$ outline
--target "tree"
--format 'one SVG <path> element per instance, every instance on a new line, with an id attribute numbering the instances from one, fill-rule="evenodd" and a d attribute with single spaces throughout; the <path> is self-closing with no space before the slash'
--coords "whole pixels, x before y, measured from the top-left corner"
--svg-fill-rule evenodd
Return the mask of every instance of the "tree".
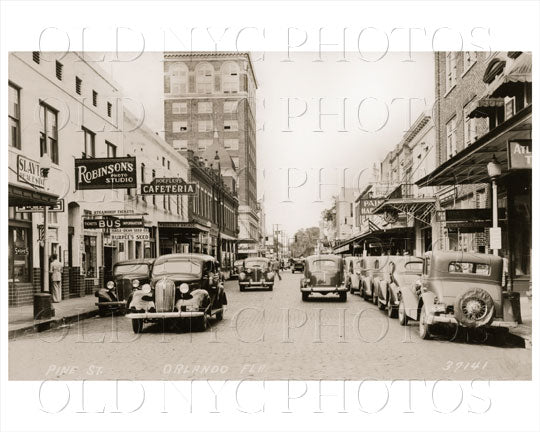
<path id="1" fill-rule="evenodd" d="M 307 257 L 305 256 L 313 255 L 315 251 L 319 237 L 319 227 L 309 227 L 311 228 L 301 229 L 297 231 L 294 237 L 294 242 L 290 244 L 291 253 L 292 257 L 297 258 L 302 256 Z"/>

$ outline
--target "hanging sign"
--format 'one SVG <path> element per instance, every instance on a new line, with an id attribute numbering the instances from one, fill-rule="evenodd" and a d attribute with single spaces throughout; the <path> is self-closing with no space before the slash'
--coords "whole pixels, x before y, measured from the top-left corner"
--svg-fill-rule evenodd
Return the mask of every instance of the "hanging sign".
<path id="1" fill-rule="evenodd" d="M 156 178 L 149 184 L 141 184 L 141 195 L 191 195 L 195 194 L 196 188 L 196 183 L 187 183 L 183 178 Z"/>
<path id="2" fill-rule="evenodd" d="M 89 219 L 87 218 L 83 220 L 84 229 L 95 229 L 118 228 L 144 228 L 144 223 L 143 218 L 136 218 L 122 219 L 108 216 L 101 219 Z"/>
<path id="3" fill-rule="evenodd" d="M 44 210 L 44 206 L 17 206 L 15 209 L 16 212 L 21 213 L 42 213 Z M 63 212 L 64 210 L 64 199 L 59 199 L 54 206 L 50 207 L 48 207 L 48 212 Z"/>
<path id="4" fill-rule="evenodd" d="M 75 159 L 75 184 L 77 190 L 108 189 L 137 188 L 136 169 L 136 157 L 120 157 L 118 158 L 89 158 Z"/>
<path id="5" fill-rule="evenodd" d="M 532 140 L 511 140 L 513 141 L 508 141 L 508 145 L 507 149 L 508 153 L 508 169 L 512 170 L 515 169 L 532 169 Z"/>
<path id="6" fill-rule="evenodd" d="M 41 188 L 45 188 L 45 177 L 42 176 L 40 167 L 39 163 L 22 155 L 17 155 L 17 181 L 36 187 Z"/>

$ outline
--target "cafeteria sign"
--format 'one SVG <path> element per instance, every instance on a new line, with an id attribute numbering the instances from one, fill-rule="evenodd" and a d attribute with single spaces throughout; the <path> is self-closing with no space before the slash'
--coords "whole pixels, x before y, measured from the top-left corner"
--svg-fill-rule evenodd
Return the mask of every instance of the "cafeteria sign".
<path id="1" fill-rule="evenodd" d="M 120 157 L 118 158 L 89 158 L 75 159 L 75 177 L 77 190 L 110 189 L 137 188 L 136 171 L 136 157 Z"/>
<path id="2" fill-rule="evenodd" d="M 141 195 L 180 195 L 185 194 L 190 195 L 195 194 L 196 187 L 196 183 L 187 183 L 181 178 L 156 178 L 149 184 L 141 184 Z"/>
<path id="3" fill-rule="evenodd" d="M 508 142 L 508 167 L 510 170 L 515 169 L 532 169 L 532 152 L 531 150 L 532 140 L 513 140 Z"/>

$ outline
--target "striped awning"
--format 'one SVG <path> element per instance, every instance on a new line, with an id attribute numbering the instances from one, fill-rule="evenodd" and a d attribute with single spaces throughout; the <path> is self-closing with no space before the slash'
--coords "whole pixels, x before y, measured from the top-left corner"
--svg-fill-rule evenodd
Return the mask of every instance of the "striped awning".
<path id="1" fill-rule="evenodd" d="M 532 58 L 531 53 L 525 52 L 521 54 L 511 63 L 507 62 L 505 69 L 502 74 L 497 77 L 489 86 L 487 92 L 492 97 L 502 98 L 506 96 L 513 96 L 515 93 L 515 87 L 532 82 Z"/>

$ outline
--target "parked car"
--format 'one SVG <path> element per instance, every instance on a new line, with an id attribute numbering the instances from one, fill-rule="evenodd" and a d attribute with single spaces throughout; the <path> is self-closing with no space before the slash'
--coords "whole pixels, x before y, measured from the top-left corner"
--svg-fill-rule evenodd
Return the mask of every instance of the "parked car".
<path id="1" fill-rule="evenodd" d="M 294 259 L 291 265 L 291 269 L 292 273 L 293 273 L 297 272 L 295 271 L 304 272 L 305 264 L 305 259 L 299 258 L 295 259 Z"/>
<path id="2" fill-rule="evenodd" d="M 300 280 L 300 288 L 302 295 L 302 301 L 308 300 L 309 296 L 316 293 L 326 295 L 331 293 L 338 294 L 341 301 L 346 301 L 348 289 L 344 283 L 343 260 L 340 256 L 330 254 L 326 255 L 316 255 L 308 257 L 305 261 L 304 277 Z"/>
<path id="3" fill-rule="evenodd" d="M 361 281 L 360 296 L 364 298 L 367 301 L 371 300 L 377 306 L 377 293 L 379 285 L 384 275 L 384 273 L 387 269 L 388 264 L 392 257 L 393 256 L 369 256 L 364 258 L 364 262 L 365 268 L 362 269 L 360 275 Z"/>
<path id="4" fill-rule="evenodd" d="M 237 278 L 243 267 L 243 261 L 245 260 L 236 260 L 235 262 L 234 260 L 233 266 L 231 270 L 231 274 L 230 277 L 233 278 Z"/>
<path id="5" fill-rule="evenodd" d="M 352 256 L 350 257 L 346 257 L 344 263 L 344 276 L 345 284 L 349 289 L 351 294 L 354 294 L 356 292 L 360 292 L 361 280 L 361 273 L 365 266 L 365 259 L 362 257 L 357 257 Z"/>
<path id="6" fill-rule="evenodd" d="M 392 318 L 397 318 L 397 308 L 399 303 L 398 298 L 398 292 L 403 287 L 411 287 L 421 277 L 422 273 L 423 262 L 422 258 L 411 256 L 393 256 L 389 261 L 382 273 L 382 277 L 376 289 L 375 295 L 377 299 L 377 304 L 380 310 L 386 309 L 389 317 Z"/>
<path id="7" fill-rule="evenodd" d="M 454 324 L 462 327 L 488 330 L 493 332 L 502 343 L 509 329 L 517 325 L 509 299 L 504 299 L 502 285 L 503 259 L 495 255 L 457 252 L 428 252 L 424 256 L 422 274 L 417 283 L 407 286 L 402 286 L 398 292 L 398 312 L 400 325 L 407 325 L 409 319 L 419 320 L 419 334 L 422 339 L 430 338 L 434 325 Z"/>
<path id="8" fill-rule="evenodd" d="M 130 299 L 132 292 L 150 281 L 150 273 L 154 259 L 137 259 L 117 262 L 113 267 L 112 274 L 112 279 L 106 282 L 106 286 L 95 292 L 98 302 L 94 303 L 98 306 L 100 316 L 104 316 L 113 311 L 120 313 L 125 313 L 127 304 Z"/>
<path id="9" fill-rule="evenodd" d="M 131 320 L 134 333 L 142 332 L 144 323 L 162 320 L 174 320 L 178 322 L 188 319 L 192 329 L 203 331 L 207 328 L 211 317 L 221 320 L 227 300 L 218 264 L 214 257 L 202 254 L 167 254 L 161 256 L 154 261 L 151 273 L 151 281 L 135 291 L 129 304 L 129 313 L 125 316 Z"/>
<path id="10" fill-rule="evenodd" d="M 253 288 L 257 287 L 262 288 L 267 288 L 273 291 L 275 273 L 272 269 L 272 263 L 270 259 L 262 257 L 245 258 L 242 269 L 239 274 L 238 279 L 240 291 L 245 291 L 246 288 Z"/>

